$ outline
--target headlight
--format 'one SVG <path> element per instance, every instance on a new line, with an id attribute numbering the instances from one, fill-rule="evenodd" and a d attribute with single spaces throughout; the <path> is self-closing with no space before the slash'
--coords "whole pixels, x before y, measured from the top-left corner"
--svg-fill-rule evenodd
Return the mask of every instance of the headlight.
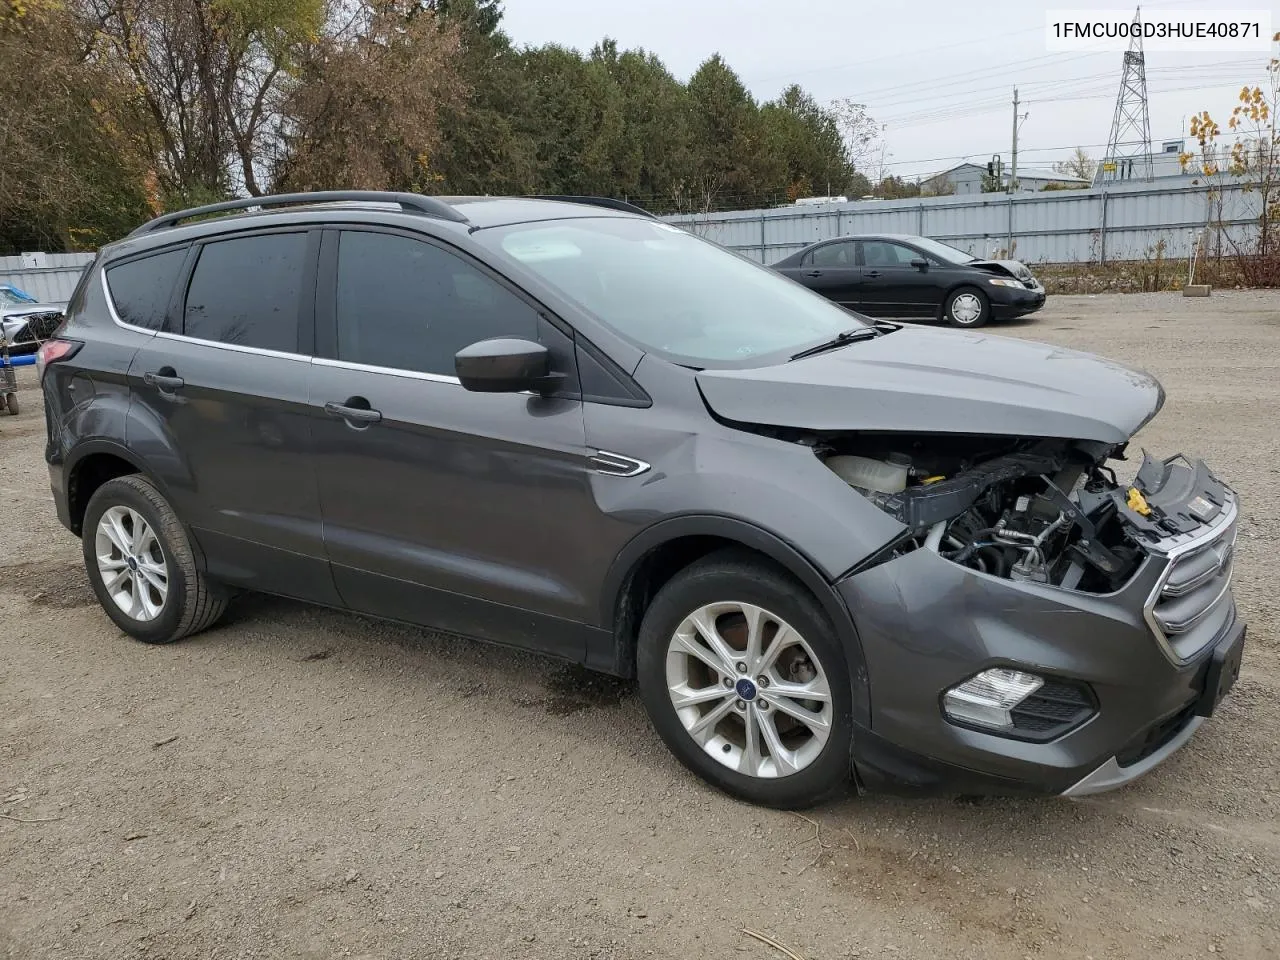
<path id="1" fill-rule="evenodd" d="M 1012 729 L 1015 723 L 1010 712 L 1044 685 L 1043 678 L 1026 672 L 1005 668 L 993 668 L 981 672 L 945 692 L 943 699 L 943 709 L 947 716 L 958 721 L 1003 731 Z"/>
<path id="2" fill-rule="evenodd" d="M 1024 284 L 1017 280 L 1002 278 L 989 278 L 989 281 L 992 285 L 1025 289 Z"/>

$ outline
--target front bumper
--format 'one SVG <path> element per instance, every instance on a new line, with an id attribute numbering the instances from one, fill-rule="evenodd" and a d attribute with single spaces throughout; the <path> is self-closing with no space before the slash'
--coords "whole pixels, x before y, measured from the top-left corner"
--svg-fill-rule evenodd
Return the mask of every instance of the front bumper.
<path id="1" fill-rule="evenodd" d="M 1044 585 L 1014 582 L 961 567 L 923 548 L 844 579 L 837 586 L 856 623 L 870 682 L 870 727 L 855 737 L 853 764 L 860 780 L 870 788 L 1006 794 L 1030 793 L 1079 795 L 1120 786 L 1153 768 L 1182 746 L 1200 726 L 1214 653 L 1245 633 L 1229 591 L 1195 629 L 1195 652 L 1183 660 L 1170 656 L 1154 634 L 1145 612 L 1168 572 L 1168 559 L 1150 554 L 1123 589 L 1108 595 L 1080 593 Z M 959 726 L 947 720 L 940 709 L 941 693 L 982 669 L 1009 666 L 1088 685 L 1096 700 L 1096 711 L 1080 725 L 1050 742 L 1030 742 Z"/>
<path id="2" fill-rule="evenodd" d="M 1046 304 L 1046 291 L 1037 282 L 1035 287 L 1026 289 L 993 286 L 989 289 L 992 317 L 997 320 L 1010 319 L 1036 312 Z"/>

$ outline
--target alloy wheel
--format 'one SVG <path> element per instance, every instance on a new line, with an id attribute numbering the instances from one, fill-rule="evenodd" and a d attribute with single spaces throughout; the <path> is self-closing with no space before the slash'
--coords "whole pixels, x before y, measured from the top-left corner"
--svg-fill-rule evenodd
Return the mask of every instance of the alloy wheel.
<path id="1" fill-rule="evenodd" d="M 665 667 L 668 693 L 679 720 L 690 737 L 711 757 L 738 773 L 757 778 L 779 778 L 800 772 L 818 757 L 830 736 L 833 714 L 831 690 L 823 666 L 803 637 L 783 620 L 762 607 L 739 602 L 720 602 L 699 607 L 682 621 L 669 641 Z"/>
<path id="2" fill-rule="evenodd" d="M 163 610 L 169 589 L 168 565 L 160 542 L 152 528 L 139 512 L 129 507 L 118 505 L 107 508 L 99 520 L 95 536 L 95 554 L 104 589 L 121 611 L 134 620 L 145 622 L 154 620 Z"/>

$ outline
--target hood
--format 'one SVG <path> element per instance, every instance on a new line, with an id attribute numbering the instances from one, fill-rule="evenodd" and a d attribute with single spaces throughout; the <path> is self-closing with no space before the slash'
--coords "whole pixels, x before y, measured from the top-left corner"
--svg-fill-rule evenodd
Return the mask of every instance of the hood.
<path id="1" fill-rule="evenodd" d="M 970 332 L 904 327 L 898 331 L 792 362 L 756 369 L 700 371 L 696 378 L 707 405 L 717 415 L 730 421 L 821 431 L 869 431 L 959 433 L 1093 440 L 1113 444 L 1125 442 L 1161 408 L 1165 394 L 1155 378 L 1096 356 L 1039 343 Z"/>
<path id="2" fill-rule="evenodd" d="M 996 268 L 991 272 L 1003 272 L 1007 273 L 1015 278 L 1024 280 L 1032 277 L 1030 269 L 1018 260 L 994 259 L 992 260 L 978 260 L 969 262 L 966 266 L 984 269 Z"/>
<path id="3" fill-rule="evenodd" d="M 55 302 L 45 303 L 41 302 L 18 305 L 0 306 L 0 318 L 9 319 L 51 313 L 62 313 L 67 306 L 66 302 L 59 303 Z"/>

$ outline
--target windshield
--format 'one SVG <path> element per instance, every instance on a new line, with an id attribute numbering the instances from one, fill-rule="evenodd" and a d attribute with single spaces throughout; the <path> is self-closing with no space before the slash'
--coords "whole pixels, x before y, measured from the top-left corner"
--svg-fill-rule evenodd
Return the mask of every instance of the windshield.
<path id="1" fill-rule="evenodd" d="M 757 366 L 773 362 L 868 322 L 773 271 L 750 262 L 668 224 L 632 218 L 587 218 L 524 224 L 476 232 L 475 239 L 518 262 L 641 348 L 691 366 L 736 367 Z"/>
<path id="2" fill-rule="evenodd" d="M 0 303 L 11 306 L 16 306 L 29 304 L 37 302 L 36 300 L 13 288 L 9 287 L 0 287 Z"/>
<path id="3" fill-rule="evenodd" d="M 914 237 L 910 241 L 923 251 L 937 258 L 954 263 L 968 263 L 978 259 L 970 254 L 944 243 L 924 237 Z"/>

